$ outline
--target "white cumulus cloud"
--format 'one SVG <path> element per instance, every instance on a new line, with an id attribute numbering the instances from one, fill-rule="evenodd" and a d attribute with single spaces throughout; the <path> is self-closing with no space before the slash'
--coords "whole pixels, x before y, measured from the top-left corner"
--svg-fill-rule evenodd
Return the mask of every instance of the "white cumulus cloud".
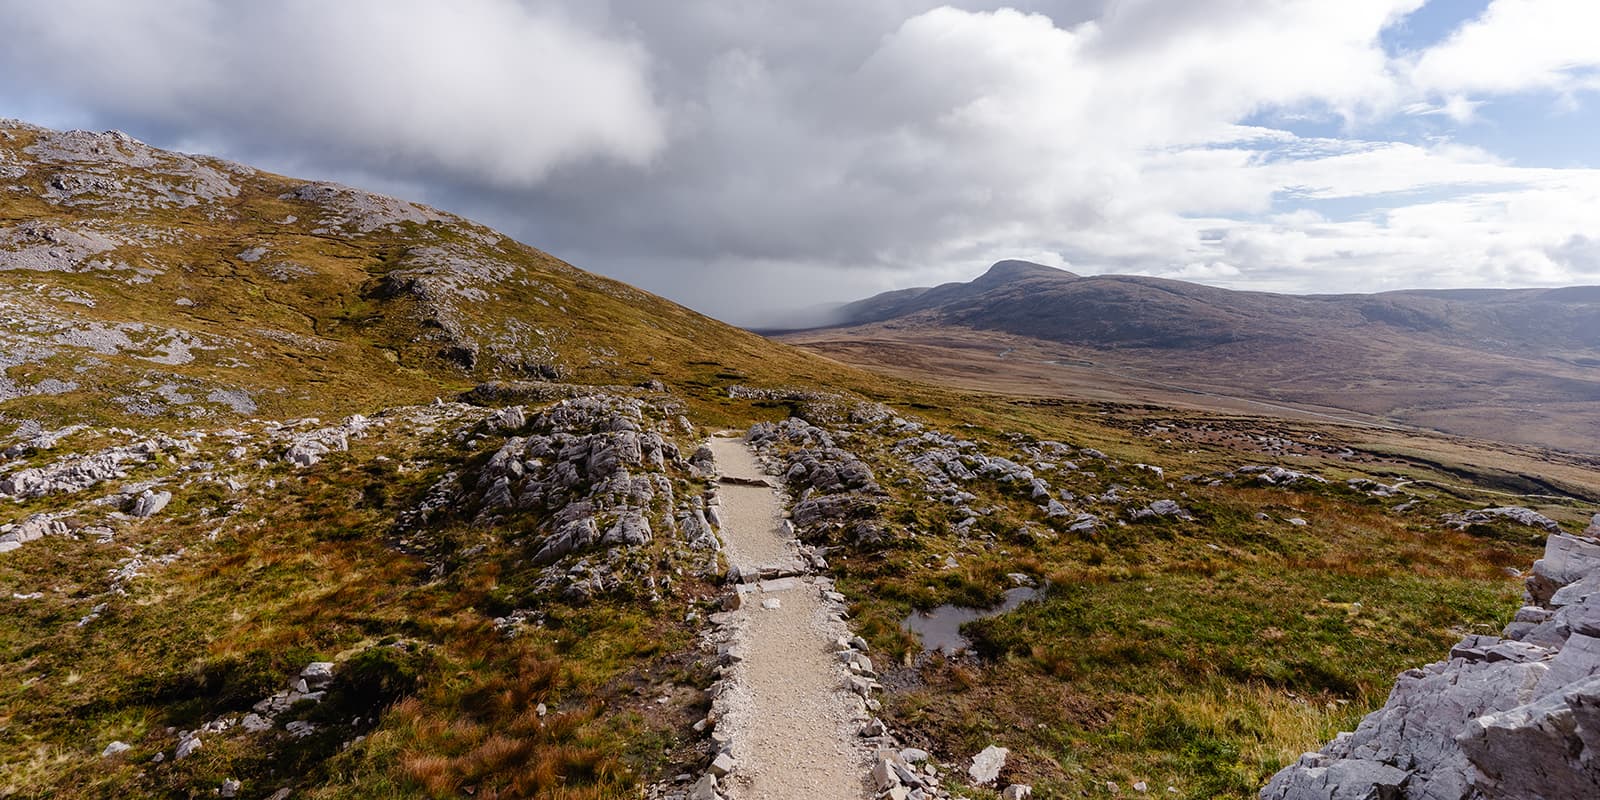
<path id="1" fill-rule="evenodd" d="M 0 1 L 8 40 L 0 55 L 4 93 L 19 98 L 35 92 L 88 109 L 94 119 L 122 118 L 191 141 L 297 161 L 305 152 L 381 172 L 434 172 L 497 185 L 531 185 L 554 168 L 595 158 L 645 165 L 665 144 L 665 118 L 651 91 L 647 50 L 637 42 L 588 29 L 556 7 L 524 5 L 513 0 L 467 0 L 445 4 L 410 0 L 288 0 L 266 3 L 172 0 L 154 4 L 106 0 Z"/>
<path id="2" fill-rule="evenodd" d="M 1505 93 L 1531 89 L 1541 89 L 1561 92 L 1600 88 L 1600 48 L 1596 44 L 1596 34 L 1600 29 L 1600 4 L 1589 0 L 1494 0 L 1480 17 L 1458 28 L 1446 41 L 1419 54 L 1410 75 L 1417 87 L 1429 92 L 1456 96 L 1472 93 Z"/>
<path id="3" fill-rule="evenodd" d="M 735 321 L 761 323 L 763 310 L 971 277 L 999 258 L 1023 257 L 1084 272 L 1142 272 L 1241 288 L 1311 291 L 1582 282 L 1595 274 L 1596 169 L 1536 167 L 1463 134 L 1494 124 L 1503 98 L 1531 96 L 1577 108 L 1595 100 L 1600 4 L 1586 0 L 1493 0 L 1479 16 L 1455 21 L 1437 42 L 1394 44 L 1412 14 L 1449 12 L 1448 0 L 828 0 L 784 4 L 710 0 L 508 0 L 231 3 L 221 0 L 0 0 L 10 36 L 0 54 L 0 113 L 43 115 L 35 121 L 123 128 L 157 144 L 188 146 L 286 170 L 401 191 L 483 220 L 561 256 Z"/>

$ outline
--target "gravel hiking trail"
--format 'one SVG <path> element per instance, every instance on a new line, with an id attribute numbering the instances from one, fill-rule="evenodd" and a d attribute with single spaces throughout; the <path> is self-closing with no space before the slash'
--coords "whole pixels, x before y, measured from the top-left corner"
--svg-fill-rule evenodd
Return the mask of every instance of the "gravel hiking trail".
<path id="1" fill-rule="evenodd" d="M 860 702 L 845 688 L 848 672 L 831 653 L 834 640 L 849 633 L 834 607 L 820 593 L 830 583 L 802 573 L 797 577 L 749 583 L 738 588 L 744 594 L 733 644 L 741 659 L 735 666 L 725 723 L 731 725 L 733 754 L 737 765 L 722 787 L 731 800 L 858 800 L 866 797 L 867 757 L 855 734 L 861 719 Z M 720 476 L 743 481 L 769 481 L 767 486 L 723 482 L 719 487 L 721 529 L 728 562 L 746 574 L 768 568 L 803 573 L 803 562 L 784 531 L 781 496 L 742 439 L 716 437 L 710 441 Z"/>

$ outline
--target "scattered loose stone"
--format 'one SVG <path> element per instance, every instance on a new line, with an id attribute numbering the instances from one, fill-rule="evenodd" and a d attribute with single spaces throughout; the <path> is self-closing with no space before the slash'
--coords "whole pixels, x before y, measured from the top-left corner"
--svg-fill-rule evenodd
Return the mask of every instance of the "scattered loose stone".
<path id="1" fill-rule="evenodd" d="M 986 785 L 993 784 L 998 778 L 1000 772 L 1004 767 L 1009 752 L 1007 748 L 991 745 L 974 756 L 967 772 L 975 785 Z"/>
<path id="2" fill-rule="evenodd" d="M 164 491 L 158 492 L 147 489 L 134 500 L 129 513 L 134 517 L 147 518 L 159 512 L 166 507 L 172 498 L 172 493 Z"/>
<path id="3" fill-rule="evenodd" d="M 1508 520 L 1519 524 L 1542 529 L 1551 533 L 1560 533 L 1560 525 L 1553 520 L 1528 508 L 1517 506 L 1509 506 L 1475 510 L 1470 510 L 1456 514 L 1445 515 L 1443 523 L 1459 529 L 1464 529 L 1474 524 L 1488 523 L 1498 520 Z"/>
<path id="4" fill-rule="evenodd" d="M 721 800 L 717 790 L 717 778 L 708 772 L 698 780 L 690 790 L 687 800 Z"/>
<path id="5" fill-rule="evenodd" d="M 333 680 L 333 671 L 335 665 L 331 662 L 311 662 L 300 673 L 302 679 L 313 689 L 322 688 Z"/>

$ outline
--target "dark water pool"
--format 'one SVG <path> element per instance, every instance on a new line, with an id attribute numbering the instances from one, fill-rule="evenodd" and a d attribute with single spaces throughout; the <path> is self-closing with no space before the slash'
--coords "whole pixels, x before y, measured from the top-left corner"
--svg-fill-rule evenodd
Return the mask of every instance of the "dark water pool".
<path id="1" fill-rule="evenodd" d="M 918 635 L 926 652 L 941 651 L 950 654 L 969 648 L 971 642 L 960 634 L 960 626 L 969 621 L 991 617 L 1009 611 L 1039 595 L 1039 590 L 1032 587 L 1017 587 L 1005 591 L 1005 599 L 1000 605 L 986 609 L 944 605 L 927 612 L 914 612 L 902 621 L 902 627 Z"/>

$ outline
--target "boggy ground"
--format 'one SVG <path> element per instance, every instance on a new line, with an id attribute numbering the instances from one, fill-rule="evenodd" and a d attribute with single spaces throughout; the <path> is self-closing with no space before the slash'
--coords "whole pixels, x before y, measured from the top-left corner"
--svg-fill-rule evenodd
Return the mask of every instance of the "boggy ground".
<path id="1" fill-rule="evenodd" d="M 1491 441 L 1593 454 L 1600 418 L 1595 409 L 1592 367 L 1561 358 L 1522 358 L 1411 338 L 1391 341 L 1376 335 L 1358 348 L 1343 340 L 1312 340 L 1273 349 L 1274 359 L 1263 358 L 1256 344 L 1205 349 L 1105 348 L 1060 343 L 956 326 L 926 326 L 891 322 L 840 329 L 821 329 L 783 335 L 782 340 L 855 366 L 910 379 L 975 390 L 1091 401 L 1158 404 L 1205 411 L 1219 410 L 1302 419 L 1363 421 L 1393 428 L 1421 428 Z"/>
<path id="2" fill-rule="evenodd" d="M 830 442 L 796 425 L 772 445 L 792 466 L 837 448 L 871 467 L 876 487 L 830 491 L 790 472 L 796 498 L 855 496 L 844 515 L 811 524 L 803 501 L 795 516 L 809 542 L 833 545 L 829 559 L 855 620 L 889 671 L 886 720 L 907 741 L 958 767 L 990 743 L 1013 750 L 999 784 L 1029 783 L 1043 796 L 1108 796 L 1142 782 L 1156 793 L 1191 798 L 1248 797 L 1279 767 L 1355 723 L 1383 700 L 1397 672 L 1442 657 L 1463 632 L 1497 632 L 1519 605 L 1521 585 L 1511 570 L 1536 558 L 1545 531 L 1506 522 L 1455 529 L 1441 519 L 1451 509 L 1523 502 L 1579 530 L 1592 507 L 1580 500 L 1471 488 L 1472 470 L 1443 471 L 1398 447 L 1366 448 L 1366 430 L 1170 412 L 991 400 L 962 404 L 958 414 L 921 402 L 916 413 L 841 411 L 817 402 L 796 407 Z M 1048 588 L 1044 599 L 966 627 L 975 651 L 957 659 L 925 654 L 899 623 L 911 611 L 948 603 L 983 607 L 998 601 L 1014 572 Z M 1053 519 L 1028 482 L 979 465 L 998 456 L 1041 477 L 1066 513 Z M 952 480 L 927 471 L 927 454 L 940 446 L 958 454 L 972 477 Z M 1282 465 L 1316 477 L 1271 482 L 1247 465 Z M 1140 514 L 1161 499 L 1177 502 L 1183 515 Z M 1183 430 L 1227 430 L 1250 441 L 1183 435 Z M 1085 513 L 1095 522 L 1072 531 Z"/>
<path id="3" fill-rule="evenodd" d="M 611 797 L 706 766 L 708 742 L 689 727 L 706 714 L 711 659 L 697 645 L 706 616 L 722 604 L 720 570 L 653 511 L 654 540 L 638 552 L 588 544 L 546 568 L 535 563 L 553 534 L 542 511 L 476 516 L 494 486 L 472 489 L 426 527 L 405 534 L 396 525 L 454 472 L 472 488 L 512 437 L 530 435 L 488 410 L 449 404 L 403 411 L 307 468 L 283 461 L 288 446 L 311 427 L 248 423 L 166 451 L 89 493 L 9 501 L 13 519 L 57 513 L 68 528 L 0 555 L 5 690 L 0 691 L 0 794 L 13 797 L 182 796 L 241 780 L 243 798 L 291 788 L 296 796 Z M 1518 604 L 1519 583 L 1503 570 L 1532 561 L 1545 532 L 1501 522 L 1457 531 L 1441 523 L 1443 513 L 1510 501 L 1469 487 L 1477 472 L 1431 466 L 1325 427 L 1125 408 L 1044 404 L 930 391 L 892 396 L 887 418 L 876 404 L 834 394 L 734 392 L 716 419 L 810 419 L 870 470 L 881 493 L 870 494 L 875 538 L 812 525 L 835 579 L 888 687 L 884 716 L 905 743 L 930 749 L 948 776 L 989 743 L 1012 748 L 1002 782 L 1032 783 L 1041 795 L 1098 794 L 1139 781 L 1189 797 L 1247 797 L 1269 773 L 1378 705 L 1397 671 L 1438 658 L 1462 631 L 1496 631 Z M 983 606 L 998 599 L 1012 572 L 1050 586 L 1044 600 L 967 628 L 977 652 L 958 660 L 924 656 L 898 623 L 909 611 L 949 602 Z M 317 660 L 338 663 L 341 694 L 278 719 L 278 734 L 202 734 L 204 748 L 174 760 L 180 732 L 246 712 Z M 1053 520 L 1021 484 L 979 474 L 934 492 L 916 462 L 930 447 L 896 445 L 926 433 L 970 443 L 961 452 L 1003 457 L 1044 477 L 1070 514 Z M 127 444 L 128 433 L 90 428 L 14 458 L 6 468 L 41 467 L 74 453 Z M 149 519 L 126 516 L 135 489 L 153 481 L 174 494 L 170 504 Z M 1528 497 L 1521 501 L 1577 530 L 1590 507 L 1578 501 Z M 704 483 L 681 462 L 665 470 L 682 516 Z M 1270 485 L 1240 466 L 1281 464 L 1328 480 Z M 1134 516 L 1160 499 L 1173 499 L 1192 519 Z M 1385 497 L 1344 483 L 1360 475 L 1391 485 L 1421 480 Z M 788 440 L 768 447 L 781 464 L 814 445 Z M 829 495 L 791 480 L 799 523 L 806 500 Z M 281 728 L 301 718 L 321 733 L 296 739 Z M 133 745 L 125 755 L 100 757 L 113 740 Z M 649 416 L 652 426 L 678 426 L 666 410 Z M 1093 514 L 1099 523 L 1073 532 L 1079 514 Z"/>

